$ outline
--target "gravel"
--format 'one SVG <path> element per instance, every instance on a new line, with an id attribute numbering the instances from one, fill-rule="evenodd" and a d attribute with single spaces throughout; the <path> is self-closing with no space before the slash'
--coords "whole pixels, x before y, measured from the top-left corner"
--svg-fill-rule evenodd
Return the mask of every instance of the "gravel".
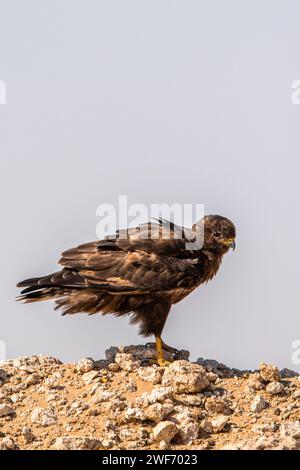
<path id="1" fill-rule="evenodd" d="M 111 347 L 106 353 L 106 358 L 99 360 L 84 358 L 74 364 L 63 364 L 56 358 L 40 355 L 24 357 L 2 362 L 0 372 L 0 450 L 31 449 L 85 450 L 116 449 L 232 449 L 237 450 L 300 449 L 300 382 L 296 373 L 287 369 L 281 371 L 275 366 L 263 362 L 255 372 L 232 369 L 217 361 L 200 358 L 196 364 L 188 361 L 188 352 L 184 351 L 179 354 L 180 359 L 165 367 L 147 364 L 155 352 L 151 346 L 131 346 L 121 348 Z"/>

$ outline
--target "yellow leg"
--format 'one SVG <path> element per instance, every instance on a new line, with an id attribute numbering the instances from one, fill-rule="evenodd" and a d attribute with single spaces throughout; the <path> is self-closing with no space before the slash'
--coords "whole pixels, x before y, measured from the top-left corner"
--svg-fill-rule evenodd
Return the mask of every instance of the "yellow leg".
<path id="1" fill-rule="evenodd" d="M 170 362 L 165 360 L 164 357 L 163 348 L 163 344 L 162 340 L 160 336 L 156 336 L 156 342 L 157 358 L 157 362 L 159 365 L 160 366 L 165 366 L 170 364 Z"/>

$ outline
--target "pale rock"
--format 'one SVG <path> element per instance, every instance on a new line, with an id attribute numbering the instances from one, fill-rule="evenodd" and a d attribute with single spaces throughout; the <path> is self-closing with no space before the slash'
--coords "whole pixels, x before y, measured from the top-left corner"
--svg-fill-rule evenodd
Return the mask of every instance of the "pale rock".
<path id="1" fill-rule="evenodd" d="M 137 386 L 136 381 L 132 378 L 128 378 L 127 382 L 122 386 L 122 390 L 125 392 L 135 392 L 137 390 Z"/>
<path id="2" fill-rule="evenodd" d="M 170 386 L 175 393 L 196 393 L 201 391 L 208 387 L 210 383 L 207 377 L 205 369 L 202 366 L 188 362 L 189 361 L 179 360 L 181 361 L 176 361 L 167 368 L 162 379 L 162 385 L 166 386 Z"/>
<path id="3" fill-rule="evenodd" d="M 248 440 L 241 440 L 234 443 L 230 443 L 226 444 L 221 447 L 221 450 L 254 450 L 254 446 L 253 445 L 254 441 L 250 439 L 246 439 Z"/>
<path id="4" fill-rule="evenodd" d="M 220 450 L 225 451 L 231 451 L 240 450 L 244 447 L 242 447 L 242 443 L 226 443 L 228 444 L 224 444 L 220 449 Z"/>
<path id="5" fill-rule="evenodd" d="M 119 398 L 114 398 L 106 402 L 102 403 L 101 407 L 101 411 L 111 413 L 118 413 L 125 409 L 127 405 L 126 405 L 125 401 Z"/>
<path id="6" fill-rule="evenodd" d="M 61 381 L 63 377 L 61 373 L 55 372 L 52 376 L 47 378 L 44 383 L 44 386 L 51 390 L 55 390 L 53 389 L 59 390 L 63 390 L 64 388 L 65 387 L 61 385 Z"/>
<path id="7" fill-rule="evenodd" d="M 193 419 L 190 419 L 184 423 L 180 424 L 179 429 L 179 433 L 178 433 L 182 444 L 187 444 L 187 445 L 191 443 L 198 438 L 199 432 L 199 426 L 197 421 Z"/>
<path id="8" fill-rule="evenodd" d="M 55 412 L 53 408 L 51 407 L 47 408 L 37 407 L 32 411 L 31 418 L 31 422 L 35 423 L 44 427 L 52 425 L 56 423 L 57 421 L 57 417 Z"/>
<path id="9" fill-rule="evenodd" d="M 153 384 L 156 385 L 161 383 L 163 374 L 164 374 L 164 368 L 161 368 L 156 366 L 153 366 L 149 367 L 142 367 L 137 370 L 137 373 L 140 378 L 145 381 Z"/>
<path id="10" fill-rule="evenodd" d="M 96 404 L 108 401 L 113 398 L 115 398 L 119 395 L 118 394 L 116 391 L 112 391 L 99 388 L 97 388 L 92 400 L 92 402 Z"/>
<path id="11" fill-rule="evenodd" d="M 224 416 L 220 415 L 220 416 L 213 417 L 211 420 L 211 424 L 213 429 L 213 432 L 216 433 L 223 431 L 224 427 L 225 427 L 229 420 L 230 419 L 226 416 Z"/>
<path id="12" fill-rule="evenodd" d="M 261 363 L 259 366 L 259 374 L 260 380 L 267 383 L 270 382 L 279 381 L 281 380 L 281 376 L 280 372 L 278 368 L 269 364 Z"/>
<path id="13" fill-rule="evenodd" d="M 19 369 L 20 368 L 24 368 L 22 369 L 31 372 L 32 368 L 32 367 L 41 366 L 52 366 L 57 365 L 62 363 L 56 358 L 50 356 L 42 355 L 35 355 L 33 356 L 29 356 L 21 357 L 17 358 L 12 361 L 13 366 Z"/>
<path id="14" fill-rule="evenodd" d="M 76 366 L 76 370 L 81 373 L 87 373 L 93 370 L 94 366 L 94 362 L 93 359 L 89 358 L 83 358 L 78 362 Z"/>
<path id="15" fill-rule="evenodd" d="M 251 378 L 249 381 L 247 388 L 247 390 L 250 394 L 251 393 L 254 391 L 258 391 L 264 389 L 264 385 L 258 380 L 254 378 Z"/>
<path id="16" fill-rule="evenodd" d="M 11 398 L 12 403 L 17 403 L 23 400 L 24 398 L 23 394 L 19 393 L 21 394 L 17 394 L 11 395 L 10 400 Z"/>
<path id="17" fill-rule="evenodd" d="M 51 393 L 47 394 L 46 398 L 46 402 L 49 403 L 52 401 L 57 401 L 59 399 L 59 395 L 56 393 Z"/>
<path id="18" fill-rule="evenodd" d="M 175 423 L 170 421 L 162 421 L 156 425 L 153 429 L 153 436 L 155 440 L 159 442 L 163 441 L 167 444 L 172 440 L 178 431 L 177 427 Z"/>
<path id="19" fill-rule="evenodd" d="M 193 418 L 189 412 L 185 411 L 184 412 L 173 414 L 170 420 L 174 421 L 177 426 L 178 430 L 176 437 L 176 441 L 182 444 L 191 444 L 194 440 L 198 438 L 199 432 L 199 425 L 197 421 Z"/>
<path id="20" fill-rule="evenodd" d="M 87 384 L 91 384 L 95 379 L 100 377 L 98 371 L 94 370 L 82 374 L 82 380 Z"/>
<path id="21" fill-rule="evenodd" d="M 145 418 L 158 423 L 161 421 L 173 411 L 174 407 L 172 404 L 170 404 L 166 403 L 162 404 L 158 402 L 148 406 L 145 410 Z"/>
<path id="22" fill-rule="evenodd" d="M 126 353 L 117 353 L 115 357 L 115 363 L 117 363 L 122 370 L 128 371 L 132 371 L 140 367 L 140 361 L 135 358 L 132 354 Z"/>
<path id="23" fill-rule="evenodd" d="M 207 372 L 206 374 L 209 381 L 209 382 L 213 383 L 217 383 L 215 382 L 219 379 L 217 374 L 216 374 L 212 372 Z"/>
<path id="24" fill-rule="evenodd" d="M 35 439 L 35 437 L 31 429 L 32 428 L 27 427 L 23 427 L 22 432 L 23 437 L 26 444 L 28 444 L 32 443 Z"/>
<path id="25" fill-rule="evenodd" d="M 201 406 L 202 404 L 203 398 L 204 397 L 198 394 L 177 394 L 179 395 L 174 395 L 174 397 L 178 403 L 188 406 Z"/>
<path id="26" fill-rule="evenodd" d="M 168 448 L 168 443 L 163 440 L 162 439 L 159 443 L 159 449 L 162 450 L 167 450 Z"/>
<path id="27" fill-rule="evenodd" d="M 25 383 L 27 387 L 40 383 L 42 379 L 39 374 L 35 373 L 33 373 L 25 379 Z"/>
<path id="28" fill-rule="evenodd" d="M 55 450 L 96 450 L 101 447 L 101 443 L 99 440 L 87 437 L 65 436 L 67 437 L 60 437 L 56 439 L 52 447 Z"/>
<path id="29" fill-rule="evenodd" d="M 263 434 L 267 432 L 274 432 L 278 429 L 278 425 L 273 421 L 267 421 L 267 422 L 255 424 L 252 428 L 252 431 L 256 433 L 260 433 Z"/>
<path id="30" fill-rule="evenodd" d="M 205 402 L 205 408 L 208 412 L 213 413 L 219 414 L 230 415 L 232 412 L 230 408 L 229 403 L 224 399 L 220 397 L 212 396 L 213 397 L 208 397 Z"/>
<path id="31" fill-rule="evenodd" d="M 118 372 L 120 370 L 120 366 L 117 363 L 113 362 L 109 364 L 108 365 L 107 367 L 109 371 L 114 372 Z"/>
<path id="32" fill-rule="evenodd" d="M 73 409 L 77 411 L 77 412 L 81 412 L 87 410 L 89 407 L 89 405 L 81 400 L 74 400 L 71 404 L 71 409 Z"/>
<path id="33" fill-rule="evenodd" d="M 256 441 L 252 442 L 251 443 L 251 447 L 253 450 L 257 450 L 272 449 L 277 443 L 277 441 L 275 437 L 271 436 L 260 436 Z"/>
<path id="34" fill-rule="evenodd" d="M 110 439 L 105 438 L 101 441 L 101 445 L 103 448 L 107 448 L 107 449 L 113 446 L 114 445 L 114 441 Z"/>
<path id="35" fill-rule="evenodd" d="M 13 438 L 6 436 L 0 442 L 0 450 L 12 450 L 16 449 L 16 445 Z"/>
<path id="36" fill-rule="evenodd" d="M 121 428 L 119 431 L 119 438 L 121 442 L 126 441 L 134 441 L 138 440 L 139 436 L 139 434 L 136 428 L 130 425 L 131 426 L 126 426 Z"/>
<path id="37" fill-rule="evenodd" d="M 257 395 L 253 400 L 250 406 L 251 411 L 257 413 L 261 412 L 262 410 L 266 408 L 267 404 L 267 403 L 261 395 Z"/>
<path id="38" fill-rule="evenodd" d="M 280 424 L 280 433 L 281 437 L 287 437 L 295 439 L 300 439 L 300 420 L 297 420 L 289 422 Z"/>
<path id="39" fill-rule="evenodd" d="M 96 381 L 96 382 L 93 383 L 89 390 L 89 395 L 94 395 L 98 390 L 102 390 L 106 389 L 106 384 L 100 383 Z"/>
<path id="40" fill-rule="evenodd" d="M 284 389 L 284 387 L 282 383 L 277 381 L 275 381 L 267 384 L 266 389 L 267 393 L 271 394 L 272 395 L 276 395 L 281 393 Z"/>
<path id="41" fill-rule="evenodd" d="M 146 406 L 158 402 L 163 402 L 167 399 L 172 397 L 172 391 L 170 387 L 155 387 L 151 392 L 142 394 L 136 401 L 138 405 Z"/>
<path id="42" fill-rule="evenodd" d="M 211 434 L 213 431 L 213 427 L 211 421 L 210 421 L 207 419 L 203 419 L 200 423 L 200 429 L 201 429 L 205 432 L 209 434 Z"/>
<path id="43" fill-rule="evenodd" d="M 295 439 L 291 437 L 287 437 L 280 440 L 280 445 L 277 447 L 272 448 L 275 450 L 300 450 L 300 441 L 299 439 Z"/>
<path id="44" fill-rule="evenodd" d="M 11 416 L 15 414 L 15 412 L 13 408 L 5 404 L 0 404 L 0 418 L 2 417 Z"/>
<path id="45" fill-rule="evenodd" d="M 143 421 L 146 419 L 145 413 L 141 408 L 135 407 L 129 407 L 125 410 L 124 414 L 125 418 L 130 419 L 136 420 Z"/>

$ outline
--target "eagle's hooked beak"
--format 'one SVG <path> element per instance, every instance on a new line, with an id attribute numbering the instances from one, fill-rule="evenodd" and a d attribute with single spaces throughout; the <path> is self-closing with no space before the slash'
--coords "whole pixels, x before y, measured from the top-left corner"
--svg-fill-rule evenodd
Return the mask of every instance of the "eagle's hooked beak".
<path id="1" fill-rule="evenodd" d="M 235 242 L 234 238 L 230 238 L 222 240 L 222 243 L 227 246 L 228 246 L 234 250 L 235 250 L 236 245 Z"/>

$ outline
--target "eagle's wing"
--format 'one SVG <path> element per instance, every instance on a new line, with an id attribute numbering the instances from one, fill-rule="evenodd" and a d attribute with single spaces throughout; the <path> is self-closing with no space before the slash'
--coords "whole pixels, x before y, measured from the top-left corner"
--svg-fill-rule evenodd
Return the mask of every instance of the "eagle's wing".
<path id="1" fill-rule="evenodd" d="M 202 242 L 203 227 L 195 225 L 193 229 L 178 226 L 173 223 L 159 217 L 158 223 L 149 222 L 133 228 L 118 230 L 114 236 L 108 236 L 104 241 L 100 242 L 104 244 L 108 241 L 115 242 L 116 246 L 129 251 L 143 251 L 149 253 L 153 253 L 165 256 L 174 256 L 178 258 L 194 258 L 198 257 L 198 252 L 203 246 L 197 246 L 198 241 Z"/>
<path id="2" fill-rule="evenodd" d="M 71 270 L 78 279 L 78 274 L 85 284 L 116 293 L 141 293 L 167 290 L 180 287 L 187 287 L 201 275 L 201 268 L 196 257 L 192 257 L 190 253 L 185 249 L 185 239 L 173 238 L 164 239 L 161 235 L 157 238 L 145 238 L 145 231 L 149 231 L 149 224 L 146 224 L 139 229 L 129 229 L 127 239 L 119 231 L 116 237 L 109 237 L 103 240 L 81 245 L 63 253 L 60 262 L 67 270 Z M 163 233 L 164 226 L 160 224 L 150 224 L 157 226 L 153 229 L 159 236 Z"/>

